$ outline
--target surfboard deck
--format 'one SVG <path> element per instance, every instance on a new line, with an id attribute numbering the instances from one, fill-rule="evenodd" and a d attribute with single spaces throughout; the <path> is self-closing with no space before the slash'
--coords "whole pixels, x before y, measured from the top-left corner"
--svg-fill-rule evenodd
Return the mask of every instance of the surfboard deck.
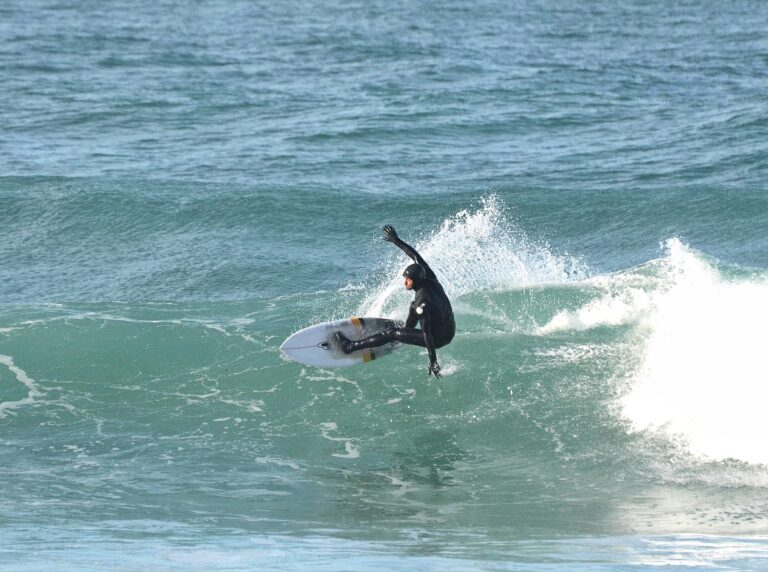
<path id="1" fill-rule="evenodd" d="M 390 328 L 402 326 L 402 322 L 376 317 L 350 318 L 317 324 L 303 329 L 291 335 L 281 344 L 280 349 L 287 357 L 305 365 L 321 367 L 344 367 L 372 361 L 390 353 L 402 344 L 393 342 L 377 347 L 345 354 L 333 338 L 334 332 L 339 331 L 351 340 L 359 340 Z"/>

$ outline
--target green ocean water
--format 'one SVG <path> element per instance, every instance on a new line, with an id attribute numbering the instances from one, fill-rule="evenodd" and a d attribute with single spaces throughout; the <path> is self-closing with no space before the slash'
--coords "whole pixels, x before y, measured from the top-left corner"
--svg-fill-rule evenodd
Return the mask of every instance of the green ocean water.
<path id="1" fill-rule="evenodd" d="M 41 1 L 0 6 L 0 386 L 0 570 L 517 570 L 762 569 L 768 553 L 765 326 L 768 321 L 768 211 L 765 126 L 768 53 L 766 6 L 759 2 L 711 3 L 424 3 L 91 2 Z M 409 347 L 363 366 L 324 370 L 289 362 L 277 349 L 286 336 L 310 324 L 354 315 L 404 318 L 409 301 L 398 276 L 408 260 L 379 237 L 382 224 L 392 224 L 435 268 L 455 307 L 458 332 L 452 344 L 438 351 L 444 378 L 428 377 L 426 353 Z"/>

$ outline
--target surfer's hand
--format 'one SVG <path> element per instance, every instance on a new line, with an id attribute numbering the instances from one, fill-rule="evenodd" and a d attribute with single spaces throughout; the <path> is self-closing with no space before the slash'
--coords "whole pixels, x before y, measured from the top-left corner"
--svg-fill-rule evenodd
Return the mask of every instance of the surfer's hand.
<path id="1" fill-rule="evenodd" d="M 391 242 L 396 243 L 400 240 L 394 228 L 390 225 L 386 225 L 383 227 L 384 235 L 383 240 Z"/>
<path id="2" fill-rule="evenodd" d="M 434 361 L 436 362 L 431 362 L 428 369 L 428 375 L 434 375 L 436 379 L 441 377 L 441 368 L 438 362 Z"/>

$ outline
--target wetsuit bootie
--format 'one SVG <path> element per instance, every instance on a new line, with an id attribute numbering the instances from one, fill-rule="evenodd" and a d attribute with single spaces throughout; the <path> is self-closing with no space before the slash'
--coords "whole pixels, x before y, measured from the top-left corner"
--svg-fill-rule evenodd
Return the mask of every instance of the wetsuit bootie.
<path id="1" fill-rule="evenodd" d="M 340 332 L 338 331 L 334 333 L 333 338 L 340 348 L 342 349 L 343 353 L 348 354 L 354 351 L 354 342 L 350 340 Z"/>

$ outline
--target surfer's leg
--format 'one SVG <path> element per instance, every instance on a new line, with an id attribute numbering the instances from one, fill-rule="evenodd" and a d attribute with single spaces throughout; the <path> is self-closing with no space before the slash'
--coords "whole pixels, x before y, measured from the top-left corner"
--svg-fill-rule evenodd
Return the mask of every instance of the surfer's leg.
<path id="1" fill-rule="evenodd" d="M 336 332 L 333 337 L 339 345 L 344 353 L 349 353 L 369 348 L 377 347 L 394 341 L 394 338 L 390 336 L 385 332 L 381 332 L 357 341 L 350 340 L 340 332 Z"/>
<path id="2" fill-rule="evenodd" d="M 422 330 L 414 328 L 394 328 L 388 331 L 393 339 L 408 345 L 414 345 L 422 347 L 427 347 L 424 338 L 424 334 Z"/>
<path id="3" fill-rule="evenodd" d="M 410 328 L 392 328 L 360 340 L 354 341 L 347 338 L 340 332 L 334 333 L 334 338 L 342 349 L 344 353 L 349 353 L 365 349 L 381 346 L 394 341 L 398 341 L 405 344 L 425 347 L 425 343 L 423 334 L 420 329 Z"/>

